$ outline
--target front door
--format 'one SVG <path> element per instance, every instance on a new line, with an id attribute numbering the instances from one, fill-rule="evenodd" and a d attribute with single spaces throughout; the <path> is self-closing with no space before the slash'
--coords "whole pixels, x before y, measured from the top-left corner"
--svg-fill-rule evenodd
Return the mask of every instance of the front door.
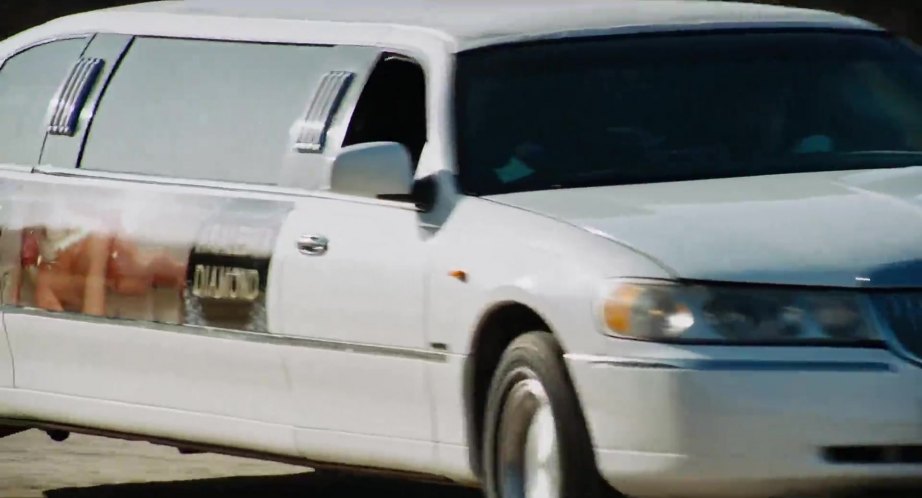
<path id="1" fill-rule="evenodd" d="M 433 422 L 428 374 L 432 365 L 445 361 L 442 353 L 428 348 L 424 327 L 426 254 L 428 234 L 419 227 L 418 214 L 408 207 L 330 199 L 305 199 L 299 203 L 279 233 L 274 276 L 281 299 L 272 305 L 282 335 L 311 340 L 310 347 L 286 349 L 285 360 L 291 379 L 296 420 L 296 438 L 306 457 L 316 458 L 345 434 L 359 435 L 362 444 L 354 446 L 355 454 L 342 456 L 360 462 L 377 461 L 402 462 L 416 469 L 432 465 Z"/>
<path id="2" fill-rule="evenodd" d="M 297 205 L 280 233 L 276 250 L 280 302 L 274 303 L 282 334 L 314 341 L 315 347 L 289 351 L 285 358 L 291 376 L 298 421 L 296 435 L 308 455 L 326 442 L 321 431 L 364 436 L 362 450 L 370 461 L 396 452 L 421 466 L 431 465 L 434 427 L 429 380 L 433 365 L 444 362 L 447 357 L 428 343 L 425 327 L 426 293 L 426 270 L 431 232 L 425 228 L 413 204 L 331 193 L 327 196 L 304 197 Z M 348 126 L 338 128 L 325 155 L 334 157 L 338 146 L 385 141 L 403 143 L 414 160 L 419 158 L 426 140 L 426 95 L 423 69 L 411 59 L 393 54 L 383 54 L 362 87 L 356 105 L 344 104 L 340 116 L 349 116 Z M 398 451 L 393 444 L 399 440 L 402 444 Z"/>

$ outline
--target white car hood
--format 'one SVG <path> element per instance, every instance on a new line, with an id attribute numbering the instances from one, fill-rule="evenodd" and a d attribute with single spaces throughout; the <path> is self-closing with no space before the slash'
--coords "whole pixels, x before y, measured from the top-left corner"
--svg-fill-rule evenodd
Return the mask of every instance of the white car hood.
<path id="1" fill-rule="evenodd" d="M 711 281 L 849 287 L 922 287 L 922 166 L 902 169 L 812 173 L 626 186 L 599 187 L 496 195 L 488 199 L 566 221 L 630 247 L 654 259 L 679 278 Z"/>

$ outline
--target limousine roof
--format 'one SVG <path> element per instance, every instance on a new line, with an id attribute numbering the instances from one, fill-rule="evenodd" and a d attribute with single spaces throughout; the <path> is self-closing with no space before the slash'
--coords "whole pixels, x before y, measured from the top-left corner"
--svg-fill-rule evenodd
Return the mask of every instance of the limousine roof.
<path id="1" fill-rule="evenodd" d="M 210 21 L 227 26 L 227 20 L 255 19 L 308 23 L 319 31 L 334 24 L 342 31 L 357 32 L 363 28 L 379 32 L 386 28 L 391 36 L 402 33 L 417 43 L 426 36 L 437 39 L 453 52 L 502 43 L 595 33 L 733 26 L 762 26 L 766 25 L 866 29 L 877 29 L 873 25 L 862 20 L 828 12 L 764 5 L 699 0 L 316 0 L 175 0 L 140 4 L 103 10 L 71 18 L 72 22 L 123 23 L 128 18 L 165 27 L 183 21 L 194 21 L 199 27 L 208 26 Z"/>

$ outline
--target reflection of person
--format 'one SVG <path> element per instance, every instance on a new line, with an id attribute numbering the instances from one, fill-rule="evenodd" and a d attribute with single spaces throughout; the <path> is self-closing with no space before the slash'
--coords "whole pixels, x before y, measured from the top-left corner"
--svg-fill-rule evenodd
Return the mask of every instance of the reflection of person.
<path id="1" fill-rule="evenodd" d="M 18 304 L 20 296 L 20 283 L 22 276 L 20 260 L 22 241 L 21 231 L 11 230 L 4 226 L 0 228 L 0 304 Z"/>
<path id="2" fill-rule="evenodd" d="M 170 257 L 162 250 L 153 255 L 146 255 L 133 243 L 116 237 L 112 238 L 107 268 L 107 285 L 114 292 L 124 295 L 142 295 L 154 288 L 169 288 L 182 289 L 186 282 L 186 266 Z"/>
<path id="3" fill-rule="evenodd" d="M 50 230 L 45 228 L 29 228 L 23 233 L 22 266 L 36 268 L 34 287 L 34 306 L 53 311 L 73 311 L 100 316 L 105 315 L 107 290 L 126 295 L 143 295 L 156 287 L 182 288 L 185 281 L 185 265 L 172 260 L 162 253 L 151 258 L 144 258 L 136 245 L 113 236 L 95 233 L 81 229 Z"/>
<path id="4" fill-rule="evenodd" d="M 29 228 L 24 232 L 22 257 L 24 267 L 36 267 L 34 287 L 34 305 L 40 308 L 56 311 L 78 311 L 94 315 L 103 315 L 105 303 L 105 277 L 107 258 L 107 242 L 105 238 L 78 229 L 56 230 L 49 230 L 42 228 Z"/>

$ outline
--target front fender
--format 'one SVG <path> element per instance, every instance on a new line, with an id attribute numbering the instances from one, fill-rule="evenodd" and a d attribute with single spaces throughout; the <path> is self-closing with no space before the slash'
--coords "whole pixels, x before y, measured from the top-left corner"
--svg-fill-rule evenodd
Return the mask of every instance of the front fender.
<path id="1" fill-rule="evenodd" d="M 517 303 L 531 309 L 556 335 L 567 352 L 589 353 L 603 349 L 606 339 L 597 329 L 593 310 L 594 298 L 602 281 L 611 276 L 632 276 L 667 279 L 670 275 L 653 261 L 623 246 L 578 227 L 534 213 L 476 198 L 461 198 L 430 243 L 427 277 L 426 329 L 430 343 L 448 351 L 448 364 L 431 367 L 438 442 L 465 448 L 468 443 L 464 395 L 465 367 L 480 326 L 491 310 L 508 303 Z"/>
<path id="2" fill-rule="evenodd" d="M 602 335 L 595 333 L 596 325 L 592 307 L 601 282 L 613 276 L 659 278 L 669 278 L 670 274 L 654 261 L 617 243 L 570 224 L 538 214 L 476 198 L 463 198 L 432 241 L 428 274 L 427 328 L 431 343 L 445 344 L 452 353 L 467 354 L 479 324 L 491 309 L 505 302 L 516 302 L 529 307 L 555 332 L 565 349 L 575 351 L 593 349 L 593 342 Z M 452 277 L 462 271 L 465 278 Z"/>

